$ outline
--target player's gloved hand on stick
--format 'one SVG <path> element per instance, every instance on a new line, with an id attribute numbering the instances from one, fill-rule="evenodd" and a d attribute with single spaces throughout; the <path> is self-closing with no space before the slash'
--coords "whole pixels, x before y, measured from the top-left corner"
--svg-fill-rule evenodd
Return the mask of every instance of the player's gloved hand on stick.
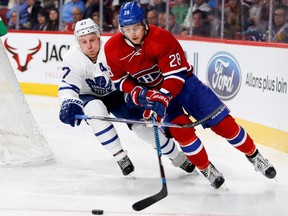
<path id="1" fill-rule="evenodd" d="M 62 103 L 59 115 L 60 120 L 64 123 L 66 124 L 70 124 L 73 128 L 75 125 L 79 126 L 82 120 L 83 119 L 76 119 L 75 116 L 77 114 L 82 115 L 84 114 L 83 109 L 83 103 L 80 99 L 76 98 L 68 98 L 70 99 L 65 99 Z"/>
<path id="2" fill-rule="evenodd" d="M 149 90 L 146 88 L 138 86 L 136 86 L 131 92 L 131 96 L 133 103 L 137 105 L 138 106 L 144 107 L 148 104 L 148 100 L 147 99 L 151 98 L 150 97 L 154 92 L 153 90 Z"/>
<path id="3" fill-rule="evenodd" d="M 124 97 L 125 102 L 129 108 L 131 108 L 140 107 L 138 106 L 133 102 L 132 97 L 130 93 L 126 93 L 125 92 Z"/>
<path id="4" fill-rule="evenodd" d="M 150 118 L 154 112 L 155 113 L 157 114 L 157 120 L 159 123 L 164 116 L 166 112 L 166 108 L 167 108 L 171 99 L 171 96 L 168 94 L 163 93 L 159 91 L 154 91 L 152 95 L 151 95 L 148 100 L 150 102 L 145 106 L 145 110 L 143 114 L 144 118 Z"/>

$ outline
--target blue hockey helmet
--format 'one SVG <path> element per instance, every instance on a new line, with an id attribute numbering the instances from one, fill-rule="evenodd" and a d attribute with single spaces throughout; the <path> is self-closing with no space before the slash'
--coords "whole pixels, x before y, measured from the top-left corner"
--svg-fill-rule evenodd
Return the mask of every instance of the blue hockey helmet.
<path id="1" fill-rule="evenodd" d="M 132 2 L 127 2 L 123 3 L 121 7 L 119 12 L 118 19 L 119 27 L 127 26 L 128 25 L 132 25 L 138 23 L 143 23 L 144 27 L 146 25 L 145 16 L 145 11 L 141 6 L 141 4 L 137 1 L 130 1 Z"/>

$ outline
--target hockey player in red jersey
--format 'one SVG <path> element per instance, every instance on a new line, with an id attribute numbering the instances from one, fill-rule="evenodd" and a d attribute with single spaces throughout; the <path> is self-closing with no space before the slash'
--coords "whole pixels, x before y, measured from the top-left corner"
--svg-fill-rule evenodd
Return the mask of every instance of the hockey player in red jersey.
<path id="1" fill-rule="evenodd" d="M 220 106 L 223 106 L 214 116 L 201 125 L 205 128 L 211 128 L 212 131 L 226 139 L 229 143 L 241 152 L 244 153 L 253 166 L 265 176 L 272 179 L 276 176 L 276 171 L 272 164 L 262 156 L 251 138 L 243 128 L 235 122 L 235 119 L 229 114 L 229 110 L 212 91 L 209 87 L 205 86 L 193 73 L 193 68 L 187 61 L 182 48 L 179 43 L 170 32 L 148 24 L 146 18 L 145 11 L 137 1 L 125 2 L 121 7 L 118 18 L 120 32 L 109 39 L 104 46 L 108 66 L 111 68 L 111 78 L 114 83 L 116 88 L 124 92 L 129 93 L 134 104 L 145 108 L 144 117 L 149 118 L 155 112 L 158 120 L 181 124 L 192 123 L 188 116 L 184 114 L 182 107 L 192 116 L 196 119 L 201 119 L 210 114 Z M 203 174 L 209 181 L 214 188 L 219 188 L 225 181 L 223 174 L 218 171 L 209 159 L 204 146 L 199 138 L 196 136 L 194 128 L 166 128 L 167 134 L 171 134 L 179 143 L 183 151 L 189 159 Z"/>
<path id="2" fill-rule="evenodd" d="M 59 117 L 63 123 L 71 125 L 72 127 L 80 125 L 81 119 L 75 119 L 75 114 L 96 115 L 108 117 L 110 113 L 119 118 L 142 119 L 143 108 L 139 107 L 129 107 L 124 100 L 124 93 L 116 89 L 110 79 L 109 74 L 110 72 L 106 62 L 104 51 L 101 41 L 101 37 L 98 25 L 91 19 L 87 18 L 77 22 L 75 26 L 74 35 L 77 43 L 70 47 L 64 56 L 62 64 L 63 76 L 59 88 L 58 95 L 61 102 Z M 101 144 L 114 158 L 125 176 L 134 171 L 134 166 L 127 154 L 127 151 L 123 151 L 122 143 L 114 126 L 111 122 L 92 119 L 87 119 L 85 122 L 90 126 L 95 136 Z M 183 152 L 178 149 L 172 139 L 168 139 L 161 133 L 159 133 L 160 144 L 164 155 L 167 156 L 175 167 L 179 167 L 188 173 L 192 173 L 195 167 L 186 157 Z M 140 138 L 144 141 L 151 144 L 155 148 L 155 143 L 153 129 L 137 124 L 128 124 L 129 128 Z"/>

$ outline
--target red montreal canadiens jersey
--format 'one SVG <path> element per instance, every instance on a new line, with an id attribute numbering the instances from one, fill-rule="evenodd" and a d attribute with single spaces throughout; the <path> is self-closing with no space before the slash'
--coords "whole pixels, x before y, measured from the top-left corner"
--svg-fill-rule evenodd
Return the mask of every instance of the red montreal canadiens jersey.
<path id="1" fill-rule="evenodd" d="M 142 44 L 138 49 L 124 39 L 123 35 L 119 33 L 108 40 L 105 45 L 105 52 L 108 66 L 111 68 L 111 78 L 117 88 L 125 92 L 131 92 L 134 87 L 138 85 L 144 86 L 150 89 L 152 88 L 157 89 L 163 88 L 168 91 L 174 96 L 179 93 L 185 81 L 185 74 L 189 73 L 186 71 L 192 71 L 192 68 L 187 61 L 183 50 L 181 46 L 171 33 L 150 24 L 149 30 Z"/>

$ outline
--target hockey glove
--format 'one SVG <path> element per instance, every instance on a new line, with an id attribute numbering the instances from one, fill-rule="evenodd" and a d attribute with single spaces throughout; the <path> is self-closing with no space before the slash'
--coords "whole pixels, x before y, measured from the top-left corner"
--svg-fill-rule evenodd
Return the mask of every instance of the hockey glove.
<path id="1" fill-rule="evenodd" d="M 149 118 L 152 116 L 153 112 L 157 114 L 157 120 L 159 123 L 166 113 L 166 109 L 168 106 L 171 99 L 171 97 L 169 94 L 165 94 L 159 91 L 154 91 L 154 93 L 150 96 L 148 100 L 150 102 L 145 106 L 145 110 L 143 114 L 144 118 Z"/>
<path id="2" fill-rule="evenodd" d="M 76 119 L 75 116 L 77 114 L 83 115 L 84 114 L 83 109 L 83 103 L 80 99 L 76 98 L 72 98 L 68 99 L 65 99 L 62 103 L 59 115 L 60 120 L 64 123 L 66 124 L 70 124 L 73 128 L 75 125 L 79 126 L 81 122 L 81 119 Z"/>
<path id="3" fill-rule="evenodd" d="M 148 100 L 150 96 L 155 92 L 149 89 L 137 86 L 131 91 L 131 96 L 133 103 L 137 105 L 138 106 L 144 107 L 148 104 Z"/>
<path id="4" fill-rule="evenodd" d="M 132 99 L 132 97 L 130 93 L 125 93 L 124 96 L 125 103 L 128 105 L 126 106 L 132 109 L 135 108 L 133 109 L 137 108 L 138 110 L 139 106 L 134 103 Z"/>

